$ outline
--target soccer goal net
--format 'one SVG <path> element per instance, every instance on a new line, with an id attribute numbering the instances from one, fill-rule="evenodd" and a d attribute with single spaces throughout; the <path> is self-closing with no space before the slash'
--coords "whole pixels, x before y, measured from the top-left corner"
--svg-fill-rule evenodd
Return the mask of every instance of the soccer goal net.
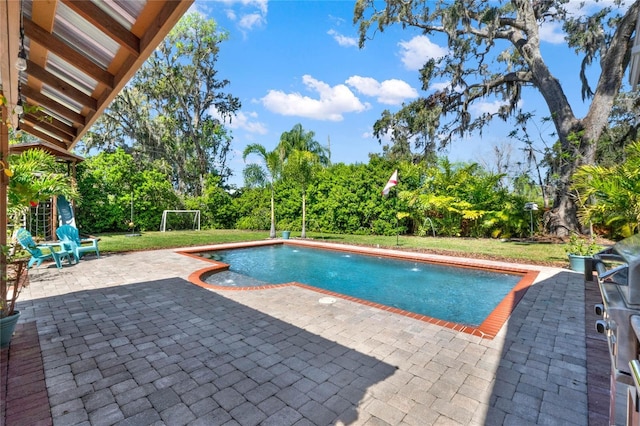
<path id="1" fill-rule="evenodd" d="M 162 216 L 160 231 L 164 232 L 167 230 L 200 230 L 200 210 L 164 210 Z"/>

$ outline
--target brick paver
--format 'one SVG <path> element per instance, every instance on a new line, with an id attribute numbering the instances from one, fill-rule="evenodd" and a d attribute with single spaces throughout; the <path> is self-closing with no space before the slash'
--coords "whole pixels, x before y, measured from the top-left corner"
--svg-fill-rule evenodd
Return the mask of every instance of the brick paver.
<path id="1" fill-rule="evenodd" d="M 37 327 L 44 377 L 33 371 L 32 382 L 45 381 L 46 391 L 42 397 L 53 424 L 225 424 L 255 425 L 350 424 L 589 424 L 584 282 L 581 275 L 559 269 L 543 268 L 535 285 L 530 288 L 496 338 L 489 340 L 339 298 L 334 304 L 317 303 L 323 294 L 295 286 L 249 291 L 211 291 L 193 285 L 185 279 L 195 270 L 206 266 L 199 260 L 166 250 L 87 258 L 60 271 L 44 266 L 31 272 L 31 286 L 20 301 L 21 327 Z M 7 421 L 13 407 L 6 408 Z"/>

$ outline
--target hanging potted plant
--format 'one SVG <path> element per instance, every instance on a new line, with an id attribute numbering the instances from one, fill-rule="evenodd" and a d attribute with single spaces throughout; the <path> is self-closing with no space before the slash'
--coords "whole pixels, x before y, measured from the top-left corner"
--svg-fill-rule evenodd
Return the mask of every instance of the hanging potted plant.
<path id="1" fill-rule="evenodd" d="M 603 248 L 597 245 L 593 237 L 587 238 L 582 237 L 574 233 L 570 237 L 565 250 L 568 256 L 571 270 L 584 273 L 586 261 Z"/>
<path id="2" fill-rule="evenodd" d="M 23 215 L 27 213 L 31 204 L 46 200 L 56 195 L 63 195 L 69 199 L 77 198 L 77 191 L 70 177 L 58 171 L 59 166 L 55 157 L 41 149 L 30 149 L 19 155 L 11 155 L 6 159 L 0 158 L 0 171 L 9 179 L 7 195 L 7 210 L 10 228 L 17 229 L 21 224 Z M 16 307 L 17 300 L 21 292 L 29 283 L 27 265 L 28 259 L 20 258 L 20 252 L 12 241 L 11 245 L 0 247 L 0 263 L 3 276 L 0 282 L 0 345 L 5 346 L 9 343 L 20 314 Z M 8 240 L 12 240 L 10 235 Z"/>

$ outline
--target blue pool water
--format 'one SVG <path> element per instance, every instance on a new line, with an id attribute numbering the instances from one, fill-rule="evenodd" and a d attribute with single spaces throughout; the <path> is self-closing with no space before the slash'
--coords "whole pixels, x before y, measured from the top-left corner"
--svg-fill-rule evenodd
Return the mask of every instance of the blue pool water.
<path id="1" fill-rule="evenodd" d="M 495 272 L 422 263 L 349 253 L 284 245 L 275 245 L 210 252 L 201 255 L 229 264 L 231 271 L 245 275 L 267 283 L 280 284 L 294 281 L 320 288 L 443 320 L 474 326 L 478 326 L 520 280 L 520 276 Z"/>

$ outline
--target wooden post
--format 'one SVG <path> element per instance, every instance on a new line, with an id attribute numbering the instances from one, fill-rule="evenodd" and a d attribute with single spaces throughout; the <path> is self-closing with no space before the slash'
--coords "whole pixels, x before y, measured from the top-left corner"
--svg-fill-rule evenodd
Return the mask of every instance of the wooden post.
<path id="1" fill-rule="evenodd" d="M 15 106 L 18 98 L 18 90 L 19 72 L 15 66 L 15 59 L 17 58 L 20 46 L 20 18 L 22 2 L 9 0 L 0 0 L 0 42 L 0 70 L 2 93 L 9 105 L 0 105 L 0 157 L 5 164 L 8 156 L 9 136 L 8 120 L 11 120 L 11 126 L 17 126 L 18 122 L 17 117 L 10 117 L 11 105 Z M 3 248 L 7 246 L 7 194 L 9 179 L 4 172 L 0 170 L 0 244 Z M 6 292 L 6 258 L 3 250 L 0 256 L 0 294 L 4 296 Z"/>
<path id="2" fill-rule="evenodd" d="M 7 262 L 4 249 L 7 245 L 7 200 L 8 176 L 2 171 L 0 171 L 0 245 L 3 249 L 0 254 L 0 289 L 4 290 L 6 286 Z M 7 124 L 7 120 L 9 115 L 7 105 L 0 106 L 1 123 L 0 124 L 0 158 L 4 163 L 8 167 L 7 159 L 8 155 L 8 142 L 9 136 Z M 1 295 L 5 292 L 0 292 Z"/>

